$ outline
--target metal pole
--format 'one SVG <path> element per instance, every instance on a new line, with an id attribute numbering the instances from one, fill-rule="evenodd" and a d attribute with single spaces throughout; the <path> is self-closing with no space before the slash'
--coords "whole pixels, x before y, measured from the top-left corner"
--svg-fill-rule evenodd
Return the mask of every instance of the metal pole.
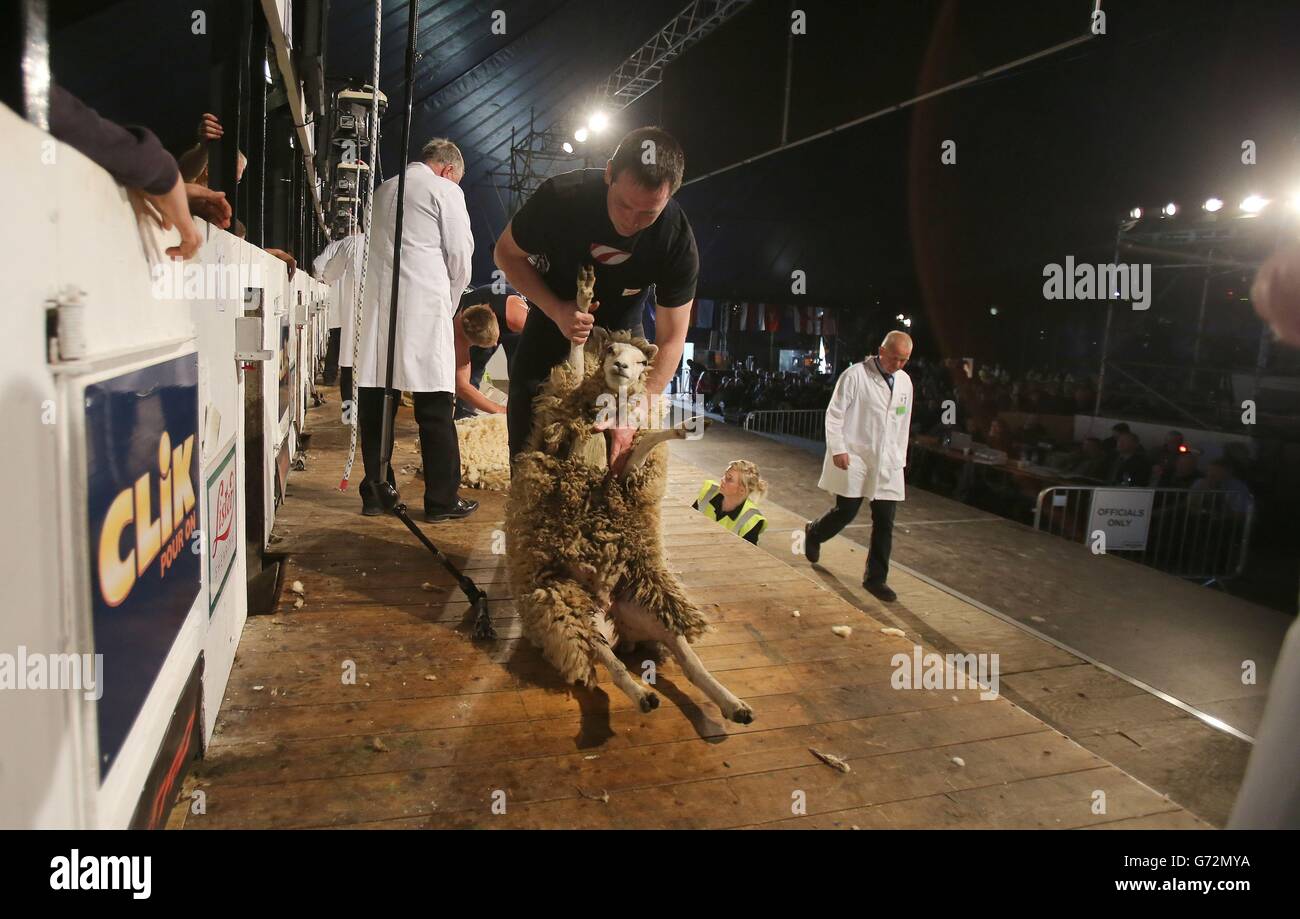
<path id="1" fill-rule="evenodd" d="M 794 34 L 789 21 L 787 21 L 787 27 L 789 31 L 787 38 L 787 51 L 781 136 L 780 142 L 783 147 L 788 142 L 790 105 L 792 78 L 792 68 L 793 40 Z M 792 0 L 789 13 L 793 14 L 796 3 Z"/>
<path id="2" fill-rule="evenodd" d="M 419 12 L 419 0 L 408 0 L 408 43 L 405 66 L 406 86 L 405 109 L 401 142 L 401 160 L 399 168 L 394 237 L 394 247 L 387 350 L 387 362 L 382 417 L 378 489 L 381 494 L 391 494 L 394 503 L 397 495 L 388 483 L 393 445 L 393 415 L 396 401 L 393 388 L 398 301 L 400 281 L 406 160 L 409 155 L 414 83 L 413 79 Z"/>
<path id="3" fill-rule="evenodd" d="M 1101 415 L 1101 409 L 1110 332 L 1113 314 L 1114 300 L 1108 297 L 1107 314 L 1102 343 L 1100 364 L 1096 397 L 1094 408 L 1094 418 Z M 1119 265 L 1120 240 L 1123 231 L 1122 226 L 1117 230 L 1114 254 L 1112 264 Z"/>

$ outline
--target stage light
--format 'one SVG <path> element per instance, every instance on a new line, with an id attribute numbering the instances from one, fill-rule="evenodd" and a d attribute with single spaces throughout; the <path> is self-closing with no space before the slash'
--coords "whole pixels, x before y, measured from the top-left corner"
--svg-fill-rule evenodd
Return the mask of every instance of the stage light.
<path id="1" fill-rule="evenodd" d="M 589 119 L 588 126 L 592 132 L 598 133 L 603 131 L 608 126 L 609 122 L 608 116 L 602 112 L 596 112 L 591 115 Z"/>
<path id="2" fill-rule="evenodd" d="M 996 317 L 999 313 L 998 307 L 994 306 L 989 308 L 989 314 Z"/>
<path id="3" fill-rule="evenodd" d="M 912 325 L 912 318 L 908 317 L 902 320 L 903 325 L 909 329 Z"/>
<path id="4" fill-rule="evenodd" d="M 1178 209 L 1176 204 L 1172 202 L 1166 204 L 1162 210 L 1163 216 L 1171 217 L 1177 214 Z"/>
<path id="5" fill-rule="evenodd" d="M 1270 201 L 1256 194 L 1252 194 L 1243 200 L 1241 204 L 1241 210 L 1249 214 L 1256 214 L 1262 211 Z"/>
<path id="6" fill-rule="evenodd" d="M 575 132 L 574 137 L 580 144 L 587 140 L 589 135 L 587 127 L 579 127 Z"/>
<path id="7" fill-rule="evenodd" d="M 1207 199 L 1203 206 L 1206 211 L 1213 213 L 1221 209 L 1223 205 L 1223 201 L 1220 199 L 1212 197 L 1212 198 Z"/>
<path id="8" fill-rule="evenodd" d="M 1135 207 L 1129 212 L 1131 218 L 1136 219 L 1140 219 L 1143 215 L 1143 209 L 1140 207 Z"/>
<path id="9" fill-rule="evenodd" d="M 563 151 L 567 154 L 572 154 L 574 151 L 572 144 L 566 141 L 562 145 Z"/>

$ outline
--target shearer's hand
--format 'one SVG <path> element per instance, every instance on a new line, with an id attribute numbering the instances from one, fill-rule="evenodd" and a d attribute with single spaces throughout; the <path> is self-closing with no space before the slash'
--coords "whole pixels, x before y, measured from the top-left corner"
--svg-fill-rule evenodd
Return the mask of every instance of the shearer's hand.
<path id="1" fill-rule="evenodd" d="M 833 465 L 842 470 L 848 470 L 850 465 L 849 458 L 849 454 L 845 453 L 841 453 L 832 455 Z"/>
<path id="2" fill-rule="evenodd" d="M 594 301 L 591 305 L 591 312 L 582 312 L 578 310 L 576 301 L 565 301 L 562 305 L 558 325 L 563 335 L 574 344 L 584 344 L 589 336 L 594 325 L 594 312 L 600 304 Z"/>
<path id="3" fill-rule="evenodd" d="M 593 426 L 594 430 L 605 433 L 607 448 L 607 458 L 609 470 L 616 475 L 620 475 L 623 471 L 631 452 L 633 439 L 637 430 L 635 427 L 616 427 L 616 421 L 612 419 L 607 419 L 598 422 Z"/>

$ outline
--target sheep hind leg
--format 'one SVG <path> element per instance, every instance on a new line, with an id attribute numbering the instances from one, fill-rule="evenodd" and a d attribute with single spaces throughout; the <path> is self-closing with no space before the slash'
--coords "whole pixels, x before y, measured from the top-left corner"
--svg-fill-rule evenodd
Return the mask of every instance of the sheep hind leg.
<path id="1" fill-rule="evenodd" d="M 753 712 L 750 706 L 732 693 L 712 675 L 699 659 L 684 636 L 680 635 L 673 635 L 663 640 L 689 680 L 703 691 L 718 705 L 725 717 L 734 722 L 747 725 L 753 721 Z"/>
<path id="2" fill-rule="evenodd" d="M 615 601 L 613 614 L 621 629 L 639 638 L 658 641 L 667 648 L 690 681 L 702 690 L 719 707 L 726 718 L 741 725 L 753 722 L 753 712 L 749 705 L 732 693 L 712 675 L 699 659 L 684 636 L 670 631 L 650 609 L 638 601 L 624 596 Z"/>
<path id="3" fill-rule="evenodd" d="M 630 673 L 621 660 L 617 658 L 607 643 L 599 640 L 594 648 L 597 659 L 608 669 L 616 685 L 646 714 L 659 707 L 659 698 L 657 694 L 644 688 Z"/>

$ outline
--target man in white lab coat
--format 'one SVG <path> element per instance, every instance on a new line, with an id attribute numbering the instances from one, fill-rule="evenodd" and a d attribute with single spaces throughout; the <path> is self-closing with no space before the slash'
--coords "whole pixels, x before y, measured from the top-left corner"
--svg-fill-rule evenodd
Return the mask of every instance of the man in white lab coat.
<path id="1" fill-rule="evenodd" d="M 825 416 L 826 452 L 819 487 L 836 495 L 836 507 L 805 526 L 805 553 L 811 563 L 819 560 L 820 544 L 830 539 L 855 518 L 864 499 L 871 502 L 872 533 L 863 587 L 887 603 L 897 598 L 895 592 L 886 584 L 896 505 L 904 499 L 904 474 L 913 401 L 913 386 L 904 369 L 913 348 L 911 337 L 898 330 L 885 336 L 877 355 L 849 367 L 838 380 Z"/>
<path id="2" fill-rule="evenodd" d="M 365 246 L 365 238 L 360 225 L 354 225 L 329 243 L 313 263 L 313 276 L 336 289 L 327 315 L 330 338 L 325 377 L 327 383 L 332 384 L 336 375 L 330 370 L 337 369 L 341 401 L 346 405 L 352 398 L 352 370 L 355 330 L 356 298 Z"/>
<path id="3" fill-rule="evenodd" d="M 454 423 L 455 355 L 453 318 L 462 293 L 469 283 L 474 242 L 463 193 L 458 185 L 465 172 L 461 151 L 451 141 L 436 137 L 423 146 L 422 160 L 407 164 L 393 388 L 413 393 L 414 413 L 419 426 L 425 485 L 424 519 L 431 522 L 464 518 L 477 509 L 478 502 L 459 498 L 460 458 Z M 386 371 L 398 176 L 393 176 L 376 189 L 373 205 L 369 259 L 357 367 L 359 432 L 366 475 L 360 487 L 364 514 L 375 515 L 384 512 L 377 495 L 383 398 Z"/>

